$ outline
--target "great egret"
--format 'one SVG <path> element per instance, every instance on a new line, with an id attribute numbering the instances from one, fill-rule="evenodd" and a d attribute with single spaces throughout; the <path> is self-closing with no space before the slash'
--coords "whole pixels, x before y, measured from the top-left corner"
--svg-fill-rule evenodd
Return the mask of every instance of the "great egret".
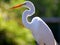
<path id="1" fill-rule="evenodd" d="M 32 2 L 28 1 L 27 1 L 22 4 L 12 7 L 11 9 L 23 6 L 28 8 L 29 10 L 26 9 L 23 13 L 22 16 L 22 21 L 25 27 L 26 27 L 31 30 L 32 33 L 35 39 L 39 45 L 57 45 L 57 43 L 55 39 L 51 30 L 47 25 L 42 19 L 38 17 L 34 17 L 30 23 L 27 18 L 30 16 L 32 16 L 35 12 L 35 8 Z"/>

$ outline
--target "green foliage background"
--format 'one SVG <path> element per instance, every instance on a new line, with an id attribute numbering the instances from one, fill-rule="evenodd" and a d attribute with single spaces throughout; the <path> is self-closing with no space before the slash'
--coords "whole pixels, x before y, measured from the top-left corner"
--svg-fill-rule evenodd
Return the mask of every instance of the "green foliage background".
<path id="1" fill-rule="evenodd" d="M 15 5 L 19 4 L 25 1 L 26 0 L 0 0 L 0 45 L 35 45 L 35 40 L 33 38 L 33 36 L 32 36 L 30 31 L 24 27 L 22 23 L 21 18 L 22 12 L 27 8 L 22 8 L 24 7 L 20 8 L 11 10 L 8 8 L 10 8 Z M 1 37 L 1 35 L 2 35 L 2 36 Z"/>
<path id="2" fill-rule="evenodd" d="M 36 8 L 36 14 L 34 15 L 38 16 L 42 17 L 40 16 L 45 17 L 60 17 L 60 0 L 29 0 L 33 2 Z"/>

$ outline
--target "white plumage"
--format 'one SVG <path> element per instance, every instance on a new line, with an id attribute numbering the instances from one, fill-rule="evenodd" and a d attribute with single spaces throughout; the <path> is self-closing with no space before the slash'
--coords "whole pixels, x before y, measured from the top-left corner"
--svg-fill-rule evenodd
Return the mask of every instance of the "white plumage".
<path id="1" fill-rule="evenodd" d="M 25 2 L 24 3 L 24 7 L 26 7 L 30 10 L 25 10 L 22 15 L 22 21 L 25 27 L 26 27 L 31 30 L 32 33 L 35 39 L 39 45 L 57 45 L 57 43 L 55 39 L 54 38 L 53 34 L 51 30 L 47 25 L 42 19 L 38 17 L 34 17 L 30 23 L 27 18 L 30 16 L 32 16 L 35 12 L 35 8 L 32 2 L 28 1 L 27 1 Z M 18 5 L 18 7 L 19 7 L 19 6 Z"/>

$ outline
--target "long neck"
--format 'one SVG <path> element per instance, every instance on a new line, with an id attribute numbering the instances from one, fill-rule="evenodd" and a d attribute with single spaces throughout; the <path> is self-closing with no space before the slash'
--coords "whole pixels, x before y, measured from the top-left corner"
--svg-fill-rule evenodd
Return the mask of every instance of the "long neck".
<path id="1" fill-rule="evenodd" d="M 31 25 L 27 18 L 29 17 L 27 16 L 32 16 L 35 12 L 35 8 L 33 4 L 31 2 L 27 5 L 26 6 L 28 9 L 29 7 L 29 10 L 25 10 L 23 13 L 22 17 L 22 21 L 25 27 L 30 28 L 30 24 Z"/>

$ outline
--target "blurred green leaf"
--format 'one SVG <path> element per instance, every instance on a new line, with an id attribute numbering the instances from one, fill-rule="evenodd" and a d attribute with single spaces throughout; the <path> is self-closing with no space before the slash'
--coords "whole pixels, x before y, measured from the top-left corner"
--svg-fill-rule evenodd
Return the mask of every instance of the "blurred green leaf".
<path id="1" fill-rule="evenodd" d="M 8 43 L 5 45 L 15 45 L 16 42 L 16 45 L 35 45 L 35 40 L 34 40 L 32 35 L 30 31 L 23 26 L 21 25 L 23 25 L 21 21 L 21 17 L 22 13 L 26 8 L 23 8 L 23 7 L 19 9 L 9 10 L 9 8 L 11 8 L 13 6 L 24 2 L 26 0 L 1 0 L 0 7 L 1 5 L 0 10 L 0 33 L 2 31 L 6 31 L 2 33 L 6 34 L 2 36 L 4 36 L 4 40 L 1 40 L 4 41 L 5 39 L 5 43 Z M 3 43 L 2 41 L 2 44 L 0 43 L 2 45 Z M 4 3 L 4 1 L 5 1 L 5 2 Z M 9 3 L 8 4 L 8 2 L 9 2 Z"/>

